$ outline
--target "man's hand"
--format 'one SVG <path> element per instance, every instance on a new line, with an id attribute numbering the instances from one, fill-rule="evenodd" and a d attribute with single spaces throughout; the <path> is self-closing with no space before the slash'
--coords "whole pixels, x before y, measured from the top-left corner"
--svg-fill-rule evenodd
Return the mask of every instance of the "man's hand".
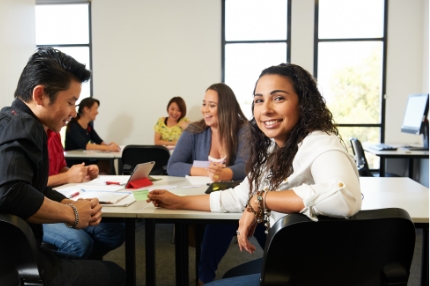
<path id="1" fill-rule="evenodd" d="M 66 180 L 70 183 L 78 183 L 83 182 L 88 172 L 88 167 L 85 166 L 85 162 L 81 164 L 74 165 L 66 172 L 68 180 Z"/>
<path id="2" fill-rule="evenodd" d="M 97 178 L 99 174 L 99 169 L 97 165 L 93 164 L 94 165 L 89 165 L 87 171 L 87 178 L 85 179 L 90 180 Z"/>
<path id="3" fill-rule="evenodd" d="M 88 200 L 86 200 L 81 199 L 74 202 L 73 203 L 77 209 L 79 218 L 79 222 L 75 228 L 80 229 L 88 227 L 92 221 L 92 213 L 93 215 L 92 202 Z M 72 225 L 74 224 L 74 220 L 75 216 L 74 209 L 70 208 L 73 214 L 73 220 L 71 224 Z"/>

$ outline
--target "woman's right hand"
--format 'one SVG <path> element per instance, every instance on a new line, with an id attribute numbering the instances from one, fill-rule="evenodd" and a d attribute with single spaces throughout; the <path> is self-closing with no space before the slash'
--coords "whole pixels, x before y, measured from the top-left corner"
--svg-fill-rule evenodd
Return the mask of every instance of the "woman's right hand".
<path id="1" fill-rule="evenodd" d="M 110 151 L 117 152 L 121 151 L 120 150 L 120 146 L 113 142 L 112 142 L 108 145 L 110 150 Z"/>
<path id="2" fill-rule="evenodd" d="M 148 193 L 148 198 L 147 202 L 152 202 L 156 207 L 160 207 L 168 209 L 179 209 L 179 205 L 180 197 L 166 190 L 154 190 Z"/>
<path id="3" fill-rule="evenodd" d="M 207 174 L 210 179 L 214 182 L 216 182 L 224 180 L 223 176 L 223 172 L 224 168 L 226 168 L 225 164 L 222 163 L 210 162 L 209 166 L 207 169 Z"/>

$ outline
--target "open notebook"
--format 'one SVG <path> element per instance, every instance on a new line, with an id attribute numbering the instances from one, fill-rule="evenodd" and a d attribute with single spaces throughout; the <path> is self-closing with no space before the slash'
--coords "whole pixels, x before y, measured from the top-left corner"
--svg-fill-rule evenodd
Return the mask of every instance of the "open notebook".
<path id="1" fill-rule="evenodd" d="M 115 204 L 119 202 L 131 194 L 128 192 L 105 192 L 99 191 L 93 192 L 89 191 L 91 192 L 83 192 L 78 195 L 78 196 L 71 198 L 74 200 L 92 198 L 98 198 L 100 204 L 107 204 L 105 205 Z"/>

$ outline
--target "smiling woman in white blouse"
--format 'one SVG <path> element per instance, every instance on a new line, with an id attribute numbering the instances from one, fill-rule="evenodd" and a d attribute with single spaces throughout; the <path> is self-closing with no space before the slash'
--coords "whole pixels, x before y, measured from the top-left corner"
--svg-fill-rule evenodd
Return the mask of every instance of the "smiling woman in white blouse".
<path id="1" fill-rule="evenodd" d="M 281 64 L 263 70 L 255 86 L 252 108 L 253 116 L 251 121 L 250 158 L 247 163 L 247 178 L 236 188 L 206 195 L 179 197 L 165 190 L 152 191 L 148 196 L 155 206 L 173 209 L 188 209 L 218 212 L 243 212 L 237 232 L 239 249 L 253 253 L 256 248 L 248 239 L 258 223 L 265 223 L 268 228 L 284 215 L 291 213 L 303 213 L 314 221 L 318 221 L 318 215 L 347 218 L 358 212 L 361 207 L 361 194 L 357 170 L 353 158 L 349 155 L 336 127 L 331 113 L 328 109 L 315 81 L 308 71 L 294 64 Z M 259 281 L 259 273 L 212 282 L 211 285 L 249 285 Z"/>

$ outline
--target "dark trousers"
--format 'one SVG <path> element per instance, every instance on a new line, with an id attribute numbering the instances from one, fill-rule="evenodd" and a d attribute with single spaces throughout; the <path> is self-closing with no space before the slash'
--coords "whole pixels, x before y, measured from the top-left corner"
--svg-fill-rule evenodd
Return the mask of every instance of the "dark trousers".
<path id="1" fill-rule="evenodd" d="M 235 236 L 238 225 L 208 224 L 205 229 L 203 239 L 201 250 L 201 254 L 199 266 L 199 278 L 202 282 L 207 283 L 213 281 L 216 275 L 216 271 L 219 263 L 227 251 L 234 235 Z M 263 224 L 259 224 L 256 229 L 254 235 L 261 247 L 264 248 L 266 239 L 266 235 L 264 232 L 265 228 Z"/>

